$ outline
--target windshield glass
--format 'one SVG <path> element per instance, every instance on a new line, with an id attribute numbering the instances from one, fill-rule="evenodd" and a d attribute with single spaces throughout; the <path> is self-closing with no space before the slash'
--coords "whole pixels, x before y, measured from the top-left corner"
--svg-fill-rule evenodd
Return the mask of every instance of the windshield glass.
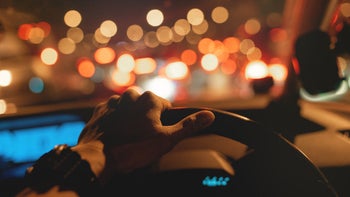
<path id="1" fill-rule="evenodd" d="M 271 97 L 280 95 L 287 79 L 293 34 L 286 25 L 286 18 L 294 14 L 286 12 L 287 8 L 294 7 L 283 1 L 278 0 L 206 1 L 184 1 L 162 0 L 143 1 L 139 0 L 123 1 L 112 1 L 72 0 L 68 1 L 56 0 L 5 0 L 0 2 L 0 99 L 2 106 L 13 107 L 27 106 L 76 100 L 103 98 L 112 94 L 118 94 L 131 87 L 144 91 L 149 90 L 176 103 L 185 103 L 205 101 L 219 102 L 223 100 L 241 99 L 245 100 L 257 97 L 262 94 Z M 326 7 L 327 3 L 323 3 L 320 7 Z"/>

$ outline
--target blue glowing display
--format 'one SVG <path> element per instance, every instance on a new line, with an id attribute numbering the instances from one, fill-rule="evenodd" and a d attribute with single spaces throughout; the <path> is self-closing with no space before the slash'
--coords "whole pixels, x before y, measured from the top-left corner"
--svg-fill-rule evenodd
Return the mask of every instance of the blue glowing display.
<path id="1" fill-rule="evenodd" d="M 224 176 L 216 176 L 210 177 L 212 176 L 207 176 L 203 179 L 202 184 L 203 186 L 212 187 L 227 186 L 229 181 L 230 181 L 230 177 Z"/>
<path id="2" fill-rule="evenodd" d="M 44 153 L 48 151 L 58 144 L 76 145 L 78 137 L 85 124 L 85 121 L 79 120 L 76 116 L 64 115 L 54 115 L 52 116 L 35 117 L 0 122 L 0 162 L 9 162 L 18 163 L 35 161 L 37 159 Z"/>

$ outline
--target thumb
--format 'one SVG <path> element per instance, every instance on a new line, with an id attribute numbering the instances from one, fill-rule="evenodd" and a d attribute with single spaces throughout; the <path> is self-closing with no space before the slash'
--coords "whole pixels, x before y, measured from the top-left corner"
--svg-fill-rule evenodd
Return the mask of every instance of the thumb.
<path id="1" fill-rule="evenodd" d="M 177 142 L 184 138 L 185 138 L 192 135 L 198 131 L 207 127 L 212 124 L 215 119 L 215 117 L 214 113 L 208 110 L 204 110 L 197 112 L 187 116 L 175 124 L 171 126 L 169 126 L 168 131 L 171 137 L 173 142 Z"/>

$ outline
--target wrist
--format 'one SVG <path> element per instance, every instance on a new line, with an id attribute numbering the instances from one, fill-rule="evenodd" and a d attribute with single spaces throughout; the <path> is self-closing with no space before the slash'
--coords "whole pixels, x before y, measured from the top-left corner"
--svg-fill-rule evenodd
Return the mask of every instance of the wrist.
<path id="1" fill-rule="evenodd" d="M 46 192 L 55 186 L 59 186 L 63 190 L 69 190 L 77 192 L 81 196 L 85 196 L 90 193 L 94 193 L 97 194 L 101 190 L 101 186 L 95 174 L 91 171 L 90 163 L 85 160 L 76 152 L 66 145 L 58 145 L 50 151 L 44 154 L 37 160 L 33 166 L 28 168 L 25 176 L 28 186 L 39 193 Z"/>
<path id="2" fill-rule="evenodd" d="M 106 158 L 103 150 L 104 146 L 102 142 L 95 140 L 97 141 L 93 141 L 85 143 L 79 144 L 71 148 L 71 149 L 79 154 L 83 160 L 86 160 L 90 165 L 92 171 L 95 175 L 97 178 L 101 179 L 102 174 L 105 169 L 106 163 Z"/>

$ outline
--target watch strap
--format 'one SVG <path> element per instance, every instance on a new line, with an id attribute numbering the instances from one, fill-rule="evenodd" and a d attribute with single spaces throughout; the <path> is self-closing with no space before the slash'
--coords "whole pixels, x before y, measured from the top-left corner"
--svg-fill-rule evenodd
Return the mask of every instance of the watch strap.
<path id="1" fill-rule="evenodd" d="M 29 186 L 38 192 L 45 192 L 55 185 L 59 185 L 61 190 L 72 190 L 77 192 L 81 196 L 90 196 L 95 193 L 97 194 L 100 192 L 101 188 L 97 178 L 91 169 L 89 163 L 85 160 L 83 160 L 79 154 L 71 149 L 68 145 L 62 144 L 64 145 L 57 145 L 50 151 L 41 156 L 35 163 L 35 164 L 27 169 L 25 177 L 27 182 Z"/>

